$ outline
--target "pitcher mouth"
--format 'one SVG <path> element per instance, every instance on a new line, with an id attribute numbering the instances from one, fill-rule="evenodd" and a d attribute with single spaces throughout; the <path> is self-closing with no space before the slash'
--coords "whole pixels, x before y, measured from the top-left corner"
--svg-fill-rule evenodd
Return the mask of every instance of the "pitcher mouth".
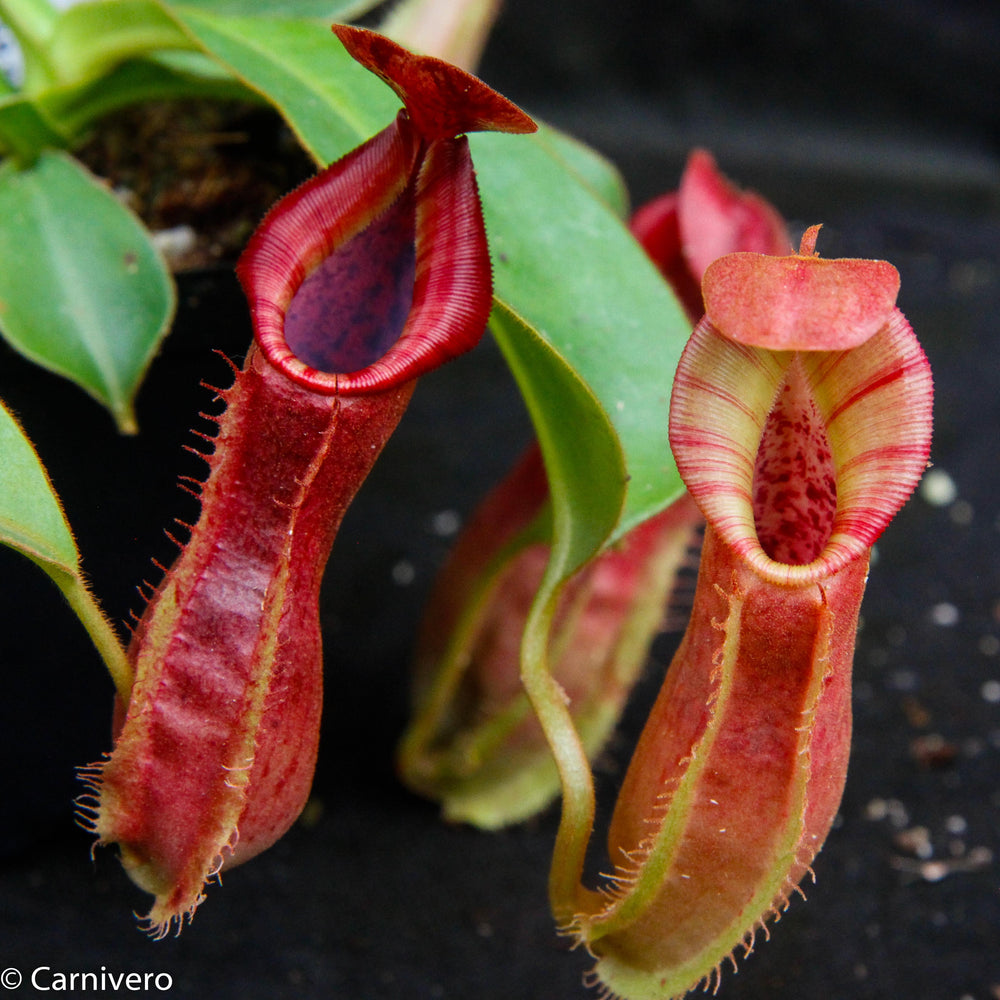
<path id="1" fill-rule="evenodd" d="M 776 351 L 735 343 L 705 318 L 698 324 L 678 367 L 671 404 L 670 441 L 682 477 L 709 524 L 758 576 L 780 585 L 800 586 L 818 582 L 865 555 L 912 491 L 926 467 L 930 441 L 931 376 L 925 356 L 902 313 L 896 309 L 886 324 L 859 347 L 833 351 Z M 814 475 L 792 483 L 803 505 L 789 521 L 760 505 L 762 446 L 778 397 L 792 377 L 813 407 L 812 422 L 785 425 L 784 458 L 802 451 L 811 456 Z M 800 532 L 791 542 L 776 539 L 775 524 Z"/>
<path id="2" fill-rule="evenodd" d="M 387 38 L 362 28 L 335 24 L 334 31 L 351 55 L 395 90 L 405 105 L 390 125 L 280 201 L 256 231 L 236 269 L 251 306 L 256 341 L 268 362 L 298 385 L 322 395 L 362 395 L 395 389 L 475 346 L 484 332 L 492 305 L 492 271 L 480 201 L 466 133 L 479 129 L 528 134 L 537 126 L 524 112 L 473 76 L 436 58 L 414 55 Z"/>
<path id="3" fill-rule="evenodd" d="M 413 303 L 416 258 L 413 199 L 407 191 L 361 232 L 333 251 L 301 284 L 289 303 L 284 322 L 284 340 L 297 359 L 304 365 L 324 374 L 357 373 L 377 364 L 403 334 Z"/>

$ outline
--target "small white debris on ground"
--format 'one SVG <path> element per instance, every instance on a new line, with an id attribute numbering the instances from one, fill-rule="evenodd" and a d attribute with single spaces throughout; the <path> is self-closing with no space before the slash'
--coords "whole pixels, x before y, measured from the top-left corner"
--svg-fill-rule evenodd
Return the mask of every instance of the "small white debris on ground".
<path id="1" fill-rule="evenodd" d="M 964 816 L 953 814 L 943 820 L 943 831 L 947 838 L 943 846 L 941 837 L 934 837 L 930 829 L 923 825 L 911 825 L 909 811 L 899 799 L 875 798 L 868 802 L 864 815 L 867 820 L 875 822 L 888 821 L 893 829 L 892 842 L 899 854 L 890 854 L 889 861 L 891 867 L 904 874 L 931 883 L 938 882 L 952 874 L 976 872 L 990 867 L 993 862 L 993 853 L 989 847 L 979 846 L 968 848 L 961 836 L 968 832 L 968 823 Z M 947 849 L 947 857 L 935 856 L 935 845 Z"/>
<path id="2" fill-rule="evenodd" d="M 952 874 L 974 872 L 988 868 L 993 862 L 993 853 L 988 847 L 974 847 L 964 856 L 950 859 L 924 860 L 895 856 L 891 859 L 893 868 L 899 871 L 917 876 L 927 882 L 938 882 Z"/>
<path id="3" fill-rule="evenodd" d="M 966 833 L 968 829 L 968 824 L 964 816 L 957 815 L 951 815 L 946 818 L 945 823 L 945 828 L 948 833 L 957 836 Z"/>
<path id="4" fill-rule="evenodd" d="M 431 523 L 431 527 L 434 534 L 443 538 L 455 536 L 461 527 L 461 517 L 457 511 L 450 509 L 446 509 L 438 512 L 433 515 Z"/>
<path id="5" fill-rule="evenodd" d="M 919 488 L 920 496 L 929 504 L 936 507 L 945 507 L 955 502 L 958 495 L 958 489 L 952 477 L 943 469 L 935 467 L 927 471 L 922 480 Z"/>
<path id="6" fill-rule="evenodd" d="M 956 625 L 960 619 L 960 611 L 955 605 L 949 602 L 941 602 L 932 607 L 929 614 L 930 620 L 933 624 L 944 627 L 950 627 Z"/>
<path id="7" fill-rule="evenodd" d="M 159 230 L 151 234 L 153 244 L 168 262 L 176 260 L 190 253 L 195 249 L 198 239 L 196 231 L 189 225 L 184 224 L 167 229 Z"/>
<path id="8" fill-rule="evenodd" d="M 865 818 L 875 822 L 888 819 L 892 825 L 898 829 L 906 827 L 909 822 L 909 814 L 905 806 L 900 800 L 891 798 L 887 799 L 875 798 L 868 803 L 865 809 Z"/>
<path id="9" fill-rule="evenodd" d="M 1000 681 L 995 679 L 991 679 L 984 682 L 981 687 L 980 692 L 983 699 L 992 704 L 1000 704 Z"/>

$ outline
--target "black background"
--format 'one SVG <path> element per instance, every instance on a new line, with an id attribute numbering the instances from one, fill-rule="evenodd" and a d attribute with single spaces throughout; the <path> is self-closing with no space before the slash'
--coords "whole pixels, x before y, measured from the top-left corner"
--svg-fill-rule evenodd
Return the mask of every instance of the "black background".
<path id="1" fill-rule="evenodd" d="M 1000 878 L 996 862 L 934 880 L 900 834 L 924 826 L 936 861 L 966 863 L 978 847 L 1000 857 L 1000 706 L 991 694 L 1000 678 L 1000 329 L 1000 161 L 997 144 L 1000 14 L 993 3 L 823 0 L 807 4 L 708 1 L 688 3 L 509 0 L 480 73 L 529 110 L 591 142 L 620 165 L 637 202 L 675 185 L 689 147 L 706 145 L 732 179 L 763 192 L 796 227 L 823 221 L 822 254 L 886 257 L 902 272 L 900 303 L 930 356 L 937 388 L 934 464 L 954 479 L 959 501 L 942 507 L 916 495 L 879 542 L 856 659 L 854 751 L 840 819 L 815 867 L 817 878 L 735 976 L 725 972 L 721 997 L 992 1000 L 1000 995 Z M 496 835 L 442 825 L 433 807 L 401 790 L 392 773 L 392 747 L 405 721 L 407 656 L 423 598 L 450 540 L 434 531 L 435 513 L 466 512 L 529 438 L 528 422 L 497 353 L 489 342 L 421 383 L 408 414 L 346 519 L 326 577 L 323 607 L 328 667 L 323 743 L 312 815 L 266 855 L 227 876 L 180 938 L 151 944 L 135 928 L 132 912 L 148 906 L 107 851 L 88 861 L 89 838 L 70 823 L 74 768 L 108 748 L 111 687 L 96 656 L 49 582 L 21 557 L 0 552 L 0 724 L 4 769 L 0 836 L 0 966 L 86 971 L 166 971 L 173 977 L 172 996 L 558 1000 L 589 995 L 579 982 L 588 960 L 553 935 L 544 887 L 556 813 Z M 0 350 L 0 393 L 22 418 L 64 500 L 95 588 L 116 620 L 142 605 L 134 585 L 172 555 L 162 528 L 195 512 L 174 481 L 201 468 L 182 448 L 212 397 L 199 380 L 227 384 L 228 370 L 213 348 L 239 355 L 250 338 L 245 309 L 231 273 L 184 277 L 178 323 L 140 398 L 141 437 L 118 439 L 105 414 L 70 387 Z M 606 797 L 677 639 L 662 637 L 600 779 Z M 414 571 L 408 586 L 393 581 L 400 564 Z M 955 609 L 951 625 L 938 624 L 942 605 Z"/>

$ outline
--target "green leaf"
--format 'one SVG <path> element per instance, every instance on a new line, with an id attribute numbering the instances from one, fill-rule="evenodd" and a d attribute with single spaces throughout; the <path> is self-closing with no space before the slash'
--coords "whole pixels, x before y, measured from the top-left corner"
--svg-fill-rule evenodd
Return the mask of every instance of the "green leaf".
<path id="1" fill-rule="evenodd" d="M 30 97 L 20 93 L 0 97 L 0 152 L 16 156 L 22 164 L 31 164 L 45 147 L 72 148 L 100 118 L 118 109 L 149 100 L 189 98 L 259 100 L 259 95 L 248 90 L 216 61 L 200 51 L 157 52 L 146 59 L 131 60 L 115 67 L 103 77 L 80 84 L 54 86 Z"/>
<path id="2" fill-rule="evenodd" d="M 174 52 L 156 53 L 148 59 L 129 61 L 116 67 L 103 77 L 78 86 L 54 88 L 37 97 L 34 102 L 48 120 L 57 123 L 65 139 L 61 144 L 72 148 L 99 119 L 115 110 L 149 100 L 192 98 L 249 100 L 257 97 L 201 52 Z M 35 155 L 44 147 L 38 146 Z"/>
<path id="3" fill-rule="evenodd" d="M 192 44 L 188 36 L 155 0 L 101 0 L 72 6 L 62 13 L 47 44 L 48 55 L 57 75 L 57 82 L 65 84 L 82 83 L 100 77 L 127 59 L 140 57 L 157 50 L 190 48 Z"/>
<path id="4" fill-rule="evenodd" d="M 554 549 L 547 574 L 557 581 L 569 576 L 585 563 L 600 547 L 617 522 L 625 492 L 626 476 L 622 452 L 610 421 L 587 386 L 543 338 L 500 302 L 495 305 L 490 326 L 520 389 L 533 422 L 545 462 L 552 507 Z"/>
<path id="5" fill-rule="evenodd" d="M 0 402 L 0 453 L 3 457 L 0 467 L 0 542 L 16 549 L 45 568 L 48 573 L 58 572 L 73 575 L 79 572 L 79 558 L 72 534 L 45 472 L 32 446 L 9 411 Z"/>
<path id="6" fill-rule="evenodd" d="M 41 45 L 49 36 L 59 15 L 51 0 L 0 0 L 0 18 L 15 33 L 20 45 L 29 40 Z"/>
<path id="7" fill-rule="evenodd" d="M 82 574 L 76 545 L 58 499 L 31 444 L 10 412 L 0 403 L 0 500 L 0 542 L 20 552 L 43 569 L 60 589 L 88 632 L 105 661 L 118 690 L 127 701 L 132 679 L 131 670 L 119 641 L 91 595 Z"/>
<path id="8" fill-rule="evenodd" d="M 31 163 L 42 149 L 48 146 L 62 147 L 68 143 L 69 136 L 43 107 L 21 93 L 14 93 L 0 96 L 0 155 L 14 156 L 26 163 Z"/>
<path id="9" fill-rule="evenodd" d="M 322 165 L 339 157 L 392 121 L 400 105 L 397 97 L 384 84 L 351 59 L 326 24 L 261 17 L 221 17 L 183 4 L 173 10 L 201 45 L 233 70 L 245 83 L 277 108 L 308 152 Z"/>
<path id="10" fill-rule="evenodd" d="M 598 198 L 618 217 L 624 219 L 628 216 L 630 208 L 630 197 L 623 178 L 617 168 L 601 154 L 573 136 L 550 127 L 545 133 L 549 153 L 560 161 Z"/>
<path id="11" fill-rule="evenodd" d="M 49 0 L 0 0 L 0 19 L 10 28 L 18 43 L 24 62 L 25 86 L 30 87 L 36 84 L 42 84 L 54 78 L 55 69 L 52 64 L 47 47 L 59 13 Z"/>
<path id="12" fill-rule="evenodd" d="M 674 369 L 691 328 L 667 285 L 623 224 L 603 201 L 594 197 L 591 187 L 569 171 L 551 146 L 550 131 L 542 128 L 536 137 L 511 137 L 485 132 L 470 136 L 494 260 L 495 295 L 544 339 L 571 370 L 587 384 L 619 435 L 629 478 L 625 503 L 613 539 L 666 506 L 683 490 L 672 459 L 667 434 L 669 399 Z M 551 419 L 560 419 L 557 406 Z M 591 481 L 587 489 L 602 488 Z"/>
<path id="13" fill-rule="evenodd" d="M 76 161 L 62 153 L 46 152 L 30 168 L 21 170 L 8 161 L 0 165 L 0 331 L 26 357 L 77 383 L 109 409 L 124 432 L 135 431 L 133 400 L 141 379 L 174 313 L 174 291 L 169 275 L 140 223 Z"/>

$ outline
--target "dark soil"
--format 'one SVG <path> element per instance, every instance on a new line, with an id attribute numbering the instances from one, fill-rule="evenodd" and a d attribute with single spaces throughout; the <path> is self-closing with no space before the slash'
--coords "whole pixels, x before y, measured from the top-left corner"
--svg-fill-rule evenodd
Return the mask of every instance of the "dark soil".
<path id="1" fill-rule="evenodd" d="M 316 167 L 279 116 L 269 108 L 232 101 L 151 102 L 121 111 L 105 119 L 77 154 L 96 176 L 103 178 L 149 227 L 174 271 L 204 268 L 233 262 L 265 213 L 278 198 L 315 172 Z"/>

